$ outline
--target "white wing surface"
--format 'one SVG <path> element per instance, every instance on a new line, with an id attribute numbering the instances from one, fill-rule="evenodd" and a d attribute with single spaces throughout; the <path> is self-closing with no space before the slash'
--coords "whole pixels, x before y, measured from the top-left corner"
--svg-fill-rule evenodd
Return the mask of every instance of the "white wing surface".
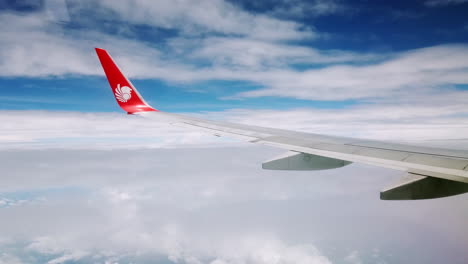
<path id="1" fill-rule="evenodd" d="M 130 114 L 141 114 L 150 115 L 175 125 L 199 128 L 217 136 L 226 136 L 237 137 L 255 143 L 281 148 L 287 150 L 286 154 L 262 164 L 263 169 L 286 170 L 317 170 L 330 169 L 342 167 L 354 162 L 362 163 L 405 171 L 407 175 L 397 184 L 381 192 L 381 199 L 390 200 L 403 200 L 424 199 L 444 197 L 468 192 L 468 152 L 464 151 L 424 147 L 370 140 L 366 140 L 322 135 L 240 124 L 208 120 L 158 111 L 147 104 L 135 88 L 121 72 L 107 52 L 101 49 L 96 49 L 97 53 L 118 103 L 121 108 Z M 129 88 L 124 90 L 128 94 L 123 94 L 121 87 Z"/>

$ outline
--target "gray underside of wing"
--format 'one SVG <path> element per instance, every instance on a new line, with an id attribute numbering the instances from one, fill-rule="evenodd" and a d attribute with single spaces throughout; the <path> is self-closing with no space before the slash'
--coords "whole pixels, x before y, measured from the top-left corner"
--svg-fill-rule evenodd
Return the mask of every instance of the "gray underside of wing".
<path id="1" fill-rule="evenodd" d="M 468 192 L 468 184 L 444 179 L 409 173 L 407 175 L 401 178 L 400 182 L 394 185 L 381 191 L 380 196 L 381 200 L 411 200 L 430 199 L 451 196 Z"/>
<path id="2" fill-rule="evenodd" d="M 267 169 L 296 170 L 310 170 L 338 168 L 354 162 L 373 165 L 405 171 L 413 175 L 428 177 L 421 181 L 410 181 L 398 190 L 405 190 L 406 195 L 394 195 L 399 199 L 417 199 L 437 198 L 466 192 L 464 187 L 468 185 L 468 151 L 463 151 L 415 146 L 395 143 L 330 136 L 254 126 L 207 120 L 192 117 L 160 112 L 156 112 L 154 116 L 165 119 L 175 125 L 199 128 L 218 136 L 224 135 L 241 138 L 253 143 L 257 143 L 281 148 L 293 152 L 279 158 L 264 163 L 263 167 Z M 391 199 L 390 189 L 387 189 L 382 199 Z M 452 189 L 455 191 L 436 191 L 440 189 Z M 418 195 L 411 195 L 412 190 L 417 190 Z M 430 180 L 434 178 L 443 180 Z M 415 187 L 411 189 L 411 183 Z M 454 185 L 449 182 L 456 182 Z M 438 193 L 433 195 L 429 193 Z"/>

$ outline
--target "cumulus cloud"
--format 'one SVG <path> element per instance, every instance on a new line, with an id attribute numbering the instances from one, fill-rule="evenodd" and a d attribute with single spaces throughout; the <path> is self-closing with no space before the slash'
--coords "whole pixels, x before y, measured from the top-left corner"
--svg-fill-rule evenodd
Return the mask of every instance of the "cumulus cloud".
<path id="1" fill-rule="evenodd" d="M 267 88 L 244 92 L 238 95 L 244 97 L 279 96 L 319 100 L 337 100 L 397 96 L 401 94 L 408 95 L 417 93 L 421 96 L 442 87 L 468 83 L 468 65 L 467 60 L 468 48 L 464 45 L 445 45 L 441 46 L 419 49 L 403 53 L 390 60 L 376 64 L 361 66 L 332 66 L 316 70 L 308 70 L 301 72 L 285 71 L 258 78 L 265 83 Z"/>
<path id="2" fill-rule="evenodd" d="M 140 42 L 91 31 L 84 35 L 79 33 L 68 35 L 56 34 L 62 30 L 49 24 L 39 15 L 22 16 L 9 14 L 1 14 L 0 21 L 7 21 L 13 25 L 0 33 L 2 37 L 0 42 L 4 48 L 1 52 L 0 74 L 4 76 L 59 76 L 69 74 L 96 75 L 102 73 L 91 46 L 109 47 L 118 63 L 130 77 L 145 78 L 158 78 L 172 82 L 193 82 L 213 80 L 233 80 L 248 81 L 264 88 L 239 93 L 233 98 L 246 97 L 277 96 L 317 100 L 336 100 L 380 98 L 395 98 L 399 100 L 413 96 L 422 98 L 442 92 L 452 89 L 457 85 L 468 83 L 467 47 L 463 45 L 445 45 L 420 49 L 386 56 L 377 56 L 370 54 L 358 54 L 340 51 L 321 51 L 303 47 L 242 38 L 207 38 L 193 41 L 182 38 L 168 40 L 168 46 L 157 49 Z M 294 70 L 293 64 L 309 64 L 326 65 L 321 67 L 307 70 Z M 167 48 L 176 54 L 182 54 L 179 59 L 169 60 L 160 54 Z M 201 59 L 208 63 L 209 67 L 199 67 L 195 62 Z M 365 64 L 360 66 L 342 65 L 349 62 Z"/>
<path id="3" fill-rule="evenodd" d="M 0 75 L 6 77 L 40 77 L 74 75 L 103 75 L 92 48 L 96 46 L 109 49 L 128 76 L 132 78 L 155 78 L 170 82 L 191 83 L 214 80 L 223 80 L 246 81 L 261 87 L 257 89 L 236 93 L 226 98 L 246 98 L 270 96 L 288 97 L 311 100 L 372 100 L 386 98 L 397 100 L 404 100 L 409 97 L 429 98 L 437 98 L 439 93 L 455 92 L 456 86 L 468 84 L 467 45 L 445 45 L 423 48 L 404 52 L 383 54 L 359 53 L 336 50 L 320 50 L 308 47 L 246 36 L 216 36 L 212 35 L 191 37 L 186 35 L 168 38 L 156 45 L 92 29 L 85 31 L 64 30 L 60 24 L 50 23 L 46 14 L 38 13 L 23 15 L 4 13 L 0 15 L 2 25 L 11 25 L 0 32 L 0 43 L 3 48 L 0 52 Z M 139 1 L 133 8 L 153 14 L 161 11 L 145 1 Z M 215 9 L 229 7 L 241 12 L 247 12 L 227 3 L 219 2 L 219 6 L 213 5 Z M 124 1 L 114 5 L 119 10 L 125 7 Z M 169 17 L 178 17 L 183 16 L 178 13 Z M 138 20 L 140 16 L 131 16 Z M 190 20 L 188 24 L 197 22 Z"/>
<path id="4" fill-rule="evenodd" d="M 333 63 L 355 61 L 367 61 L 376 59 L 376 55 L 363 55 L 362 57 L 355 53 L 339 51 L 321 51 L 310 48 L 289 45 L 244 37 L 211 37 L 203 38 L 183 37 L 171 38 L 167 40 L 167 46 L 163 43 L 156 46 L 126 38 L 108 34 L 91 29 L 85 32 L 65 30 L 59 25 L 50 22 L 47 15 L 42 13 L 27 15 L 22 15 L 5 13 L 0 15 L 0 22 L 11 25 L 0 33 L 2 37 L 0 43 L 3 48 L 1 53 L 0 74 L 5 77 L 20 76 L 36 77 L 61 76 L 69 74 L 90 75 L 102 75 L 101 70 L 92 48 L 99 47 L 108 48 L 129 76 L 143 78 L 158 78 L 169 81 L 199 81 L 224 78 L 242 80 L 249 80 L 250 70 L 257 70 L 261 65 L 277 67 L 284 67 L 292 63 Z M 204 59 L 211 67 L 205 68 L 197 66 L 198 59 Z M 242 70 L 238 66 L 244 66 Z M 67 58 L 65 63 L 63 58 Z"/>
<path id="5" fill-rule="evenodd" d="M 2 153 L 2 157 L 15 162 L 15 155 L 23 155 L 30 165 L 19 171 L 13 169 L 14 165 L 7 169 L 9 177 L 2 177 L 2 191 L 14 192 L 20 190 L 28 191 L 52 188 L 57 191 L 41 192 L 35 195 L 43 196 L 40 203 L 5 208 L 0 213 L 2 217 L 8 216 L 8 220 L 1 225 L 2 236 L 16 242 L 25 243 L 25 248 L 18 247 L 24 251 L 19 257 L 34 253 L 44 256 L 51 263 L 60 263 L 67 261 L 93 259 L 97 260 L 135 258 L 141 255 L 154 259 L 165 258 L 177 263 L 331 263 L 312 244 L 284 239 L 271 230 L 251 229 L 239 224 L 242 220 L 234 217 L 238 214 L 224 207 L 233 204 L 254 201 L 284 200 L 308 195 L 306 190 L 298 191 L 291 182 L 282 184 L 282 180 L 257 167 L 258 175 L 247 173 L 252 166 L 245 162 L 247 157 L 252 158 L 254 163 L 270 151 L 266 149 L 252 149 L 243 155 L 237 155 L 242 149 L 231 148 L 214 152 L 208 149 L 197 149 L 142 151 L 133 152 L 132 158 L 128 156 L 129 151 L 96 151 L 44 150 Z M 24 228 L 30 214 L 36 214 L 37 210 L 41 211 L 29 228 Z M 201 163 L 199 158 L 222 161 L 215 164 Z M 1 250 L 8 250 L 9 241 L 0 244 Z M 253 217 L 250 208 L 243 218 Z M 209 170 L 199 170 L 201 164 Z M 259 192 L 257 187 L 263 184 L 263 190 Z M 31 177 L 26 185 L 24 177 Z M 229 169 L 230 173 L 226 173 L 227 166 L 236 170 Z M 74 162 L 79 170 L 72 169 Z M 184 166 L 176 165 L 183 160 Z M 155 162 L 148 162 L 149 158 Z"/>
<path id="6" fill-rule="evenodd" d="M 136 150 L 20 150 L 1 151 L 0 157 L 4 164 L 0 181 L 0 197 L 24 196 L 34 201 L 0 209 L 1 224 L 0 259 L 42 263 L 116 262 L 121 263 L 240 263 L 306 263 L 318 264 L 339 263 L 356 250 L 363 261 L 375 262 L 375 247 L 379 248 L 379 258 L 390 262 L 404 260 L 436 262 L 449 259 L 454 263 L 466 255 L 466 232 L 462 231 L 465 224 L 464 196 L 428 201 L 419 201 L 416 209 L 413 203 L 391 203 L 378 200 L 378 189 L 399 176 L 399 172 L 371 167 L 351 166 L 333 171 L 304 172 L 264 171 L 258 164 L 280 151 L 264 147 L 247 148 L 223 148 L 215 150 L 208 148 Z M 418 245 L 430 250 L 423 256 L 415 249 Z M 433 221 L 426 221 L 428 215 L 434 215 Z M 441 245 L 450 245 L 441 251 Z M 443 213 L 446 217 L 436 218 Z"/>
<path id="7" fill-rule="evenodd" d="M 0 66 L 0 76 L 7 77 L 18 77 L 22 76 L 35 77 L 74 75 L 95 75 L 101 71 L 93 50 L 96 46 L 107 47 L 112 46 L 117 53 L 124 53 L 134 49 L 136 57 L 149 56 L 158 58 L 158 51 L 148 48 L 145 44 L 112 36 L 94 31 L 90 31 L 85 34 L 67 35 L 61 26 L 49 22 L 47 15 L 43 13 L 28 15 L 1 13 L 0 18 L 2 25 L 11 25 L 8 27 L 4 27 L 0 33 L 1 39 L 0 44 L 3 48 L 0 52 L 1 61 Z"/>

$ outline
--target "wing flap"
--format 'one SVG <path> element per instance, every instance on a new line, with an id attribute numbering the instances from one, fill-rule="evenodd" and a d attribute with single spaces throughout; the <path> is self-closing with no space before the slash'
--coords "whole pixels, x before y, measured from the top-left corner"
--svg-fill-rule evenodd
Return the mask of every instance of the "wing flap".
<path id="1" fill-rule="evenodd" d="M 263 169 L 274 170 L 314 170 L 323 170 L 339 168 L 348 165 L 352 162 L 320 156 L 305 153 L 290 151 L 278 157 L 276 157 L 263 163 L 262 166 Z"/>
<path id="2" fill-rule="evenodd" d="M 380 192 L 380 199 L 385 200 L 414 200 L 438 198 L 462 194 L 468 192 L 468 183 L 457 182 L 440 178 L 436 178 L 424 175 L 409 173 L 401 179 L 399 183 Z"/>

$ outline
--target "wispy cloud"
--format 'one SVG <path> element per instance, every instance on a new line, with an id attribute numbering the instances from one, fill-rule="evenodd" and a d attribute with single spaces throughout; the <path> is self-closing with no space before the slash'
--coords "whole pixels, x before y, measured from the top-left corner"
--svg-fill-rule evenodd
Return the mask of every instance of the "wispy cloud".
<path id="1" fill-rule="evenodd" d="M 136 116 L 130 116 L 114 113 L 91 113 L 32 111 L 3 111 L 1 115 L 1 126 L 3 130 L 0 134 L 0 140 L 3 148 L 88 148 L 109 149 L 122 148 L 126 149 L 145 148 L 152 148 L 206 145 L 211 142 L 218 141 L 222 145 L 223 141 L 216 140 L 214 136 L 195 130 L 189 130 L 172 126 L 165 122 L 154 120 L 149 120 Z"/>
<path id="2" fill-rule="evenodd" d="M 96 4 L 115 12 L 117 18 L 131 23 L 140 24 L 144 24 L 164 28 L 181 30 L 184 35 L 196 35 L 202 33 L 213 33 L 230 34 L 259 39 L 280 40 L 311 38 L 315 37 L 315 33 L 311 28 L 307 28 L 295 22 L 272 18 L 268 16 L 256 14 L 252 14 L 226 1 L 220 0 L 210 1 L 206 0 L 196 1 L 175 1 L 165 0 L 151 1 L 147 0 L 131 1 L 124 0 L 114 1 L 98 1 Z"/>
<path id="3" fill-rule="evenodd" d="M 465 124 L 467 112 L 463 109 L 465 104 L 459 104 L 451 106 L 416 105 L 408 104 L 391 104 L 389 105 L 372 105 L 352 107 L 343 109 L 300 109 L 287 111 L 283 110 L 234 110 L 223 113 L 223 117 L 231 121 L 262 126 L 304 131 L 309 132 L 342 136 L 347 136 L 385 140 L 394 140 L 398 141 L 411 140 L 464 139 L 468 128 Z"/>
<path id="4" fill-rule="evenodd" d="M 236 98 L 249 97 L 275 96 L 317 100 L 338 100 L 384 98 L 404 98 L 415 95 L 422 97 L 455 88 L 455 85 L 468 84 L 467 45 L 444 45 L 413 50 L 405 52 L 377 55 L 335 50 L 324 51 L 307 47 L 248 38 L 228 37 L 218 37 L 192 38 L 182 37 L 170 38 L 155 47 L 149 44 L 96 31 L 90 31 L 85 34 L 77 32 L 64 34 L 61 28 L 50 24 L 39 15 L 22 16 L 2 13 L 0 20 L 11 25 L 7 30 L 2 31 L 0 43 L 4 47 L 0 53 L 0 76 L 30 76 L 34 77 L 61 76 L 72 74 L 89 75 L 101 75 L 102 71 L 91 48 L 95 46 L 108 48 L 128 75 L 137 78 L 156 78 L 171 82 L 179 82 L 190 83 L 213 80 L 233 80 L 248 81 L 264 88 L 233 94 Z"/>
<path id="5" fill-rule="evenodd" d="M 424 3 L 424 4 L 429 7 L 437 7 L 442 6 L 453 5 L 462 4 L 468 2 L 468 0 L 429 0 Z"/>
<path id="6" fill-rule="evenodd" d="M 101 149 L 173 148 L 206 146 L 215 147 L 222 147 L 243 142 L 236 139 L 221 139 L 203 131 L 193 129 L 171 126 L 164 120 L 150 116 L 146 117 L 132 116 L 116 113 L 90 113 L 35 111 L 0 111 L 0 140 L 3 149 L 60 148 Z M 378 105 L 353 106 L 343 109 L 306 109 L 284 110 L 258 110 L 241 109 L 216 112 L 209 112 L 198 115 L 205 118 L 218 119 L 246 124 L 316 133 L 388 140 L 426 140 L 465 139 L 468 132 L 466 102 L 453 100 L 452 104 L 445 102 L 440 104 L 433 98 L 426 104 L 405 103 L 382 103 Z M 454 94 L 453 98 L 465 96 L 463 94 Z M 279 124 L 276 120 L 283 120 Z"/>
<path id="7" fill-rule="evenodd" d="M 322 16 L 339 13 L 340 14 L 347 13 L 351 13 L 354 11 L 351 7 L 344 4 L 343 1 L 335 0 L 324 0 L 302 1 L 294 0 L 292 1 L 286 0 L 275 1 L 274 8 L 269 13 L 275 16 L 298 19 L 297 18 Z"/>
<path id="8" fill-rule="evenodd" d="M 96 46 L 107 48 L 119 58 L 119 64 L 124 66 L 130 76 L 137 76 L 147 78 L 159 78 L 172 81 L 192 81 L 227 78 L 244 79 L 249 79 L 246 74 L 251 70 L 258 70 L 259 66 L 278 67 L 286 67 L 292 63 L 304 63 L 321 64 L 372 60 L 377 56 L 370 54 L 360 55 L 352 52 L 338 51 L 322 51 L 300 46 L 266 41 L 248 37 L 208 37 L 204 38 L 184 37 L 169 38 L 166 45 L 162 43 L 155 47 L 145 43 L 92 30 L 83 34 L 73 31 L 65 31 L 59 26 L 50 23 L 44 14 L 26 15 L 0 14 L 0 20 L 11 25 L 8 29 L 2 31 L 0 44 L 4 47 L 1 54 L 0 74 L 7 77 L 16 76 L 30 76 L 34 77 L 53 76 L 62 76 L 68 74 L 92 75 L 101 74 L 101 70 L 96 59 L 92 48 Z M 205 60 L 203 65 L 213 65 L 208 68 L 200 67 L 197 62 L 201 59 Z"/>
<path id="9" fill-rule="evenodd" d="M 363 63 L 377 61 L 385 58 L 385 55 L 369 54 L 358 53 L 338 50 L 329 50 L 325 51 L 299 45 L 295 45 L 254 40 L 242 38 L 211 37 L 203 39 L 200 43 L 195 42 L 196 47 L 191 50 L 191 57 L 207 60 L 213 67 L 233 71 L 245 71 L 266 72 L 276 69 L 291 69 L 291 65 L 323 66 L 331 64 L 350 63 Z M 186 42 L 190 41 L 193 45 L 193 40 L 174 39 L 170 44 L 180 47 L 180 42 Z M 188 44 L 184 47 L 190 47 Z"/>
<path id="10" fill-rule="evenodd" d="M 271 75 L 265 72 L 262 79 L 262 74 L 256 76 L 258 80 L 265 83 L 266 88 L 252 91 L 242 92 L 240 97 L 278 96 L 320 100 L 338 100 L 395 96 L 401 93 L 409 92 L 422 95 L 430 91 L 449 86 L 468 83 L 467 59 L 468 47 L 464 45 L 446 45 L 415 50 L 399 54 L 392 59 L 380 63 L 362 66 L 332 66 L 316 70 L 307 70 L 302 72 L 286 71 L 272 71 Z"/>

